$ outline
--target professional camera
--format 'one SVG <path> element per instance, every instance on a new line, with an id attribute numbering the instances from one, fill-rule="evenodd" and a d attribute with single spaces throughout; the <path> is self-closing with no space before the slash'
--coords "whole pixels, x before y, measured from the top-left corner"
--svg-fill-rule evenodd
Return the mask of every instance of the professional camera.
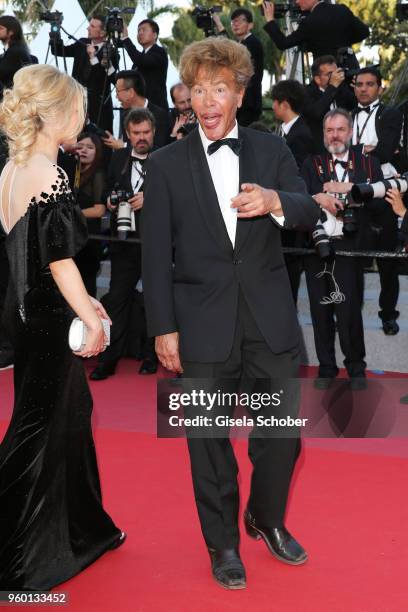
<path id="1" fill-rule="evenodd" d="M 396 11 L 396 16 L 399 21 L 403 21 L 408 19 L 408 0 L 397 0 Z"/>
<path id="2" fill-rule="evenodd" d="M 124 14 L 135 14 L 135 9 L 131 7 L 128 7 L 121 9 L 117 7 L 111 8 L 106 7 L 108 12 L 107 16 L 105 20 L 105 29 L 107 37 L 110 41 L 112 39 L 117 40 L 120 38 L 120 34 L 123 32 L 124 26 L 123 18 L 119 15 Z"/>
<path id="3" fill-rule="evenodd" d="M 132 209 L 128 201 L 134 194 L 125 190 L 115 189 L 110 193 L 110 201 L 111 205 L 117 207 L 117 217 L 116 221 L 118 234 L 126 238 L 127 234 L 131 229 Z"/>
<path id="4" fill-rule="evenodd" d="M 314 246 L 318 255 L 322 259 L 329 259 L 333 254 L 333 248 L 331 244 L 324 225 L 328 221 L 328 217 L 325 211 L 321 210 L 320 218 L 316 224 L 315 229 L 312 233 L 312 238 Z"/>
<path id="5" fill-rule="evenodd" d="M 288 13 L 291 21 L 298 21 L 302 20 L 305 16 L 300 9 L 296 4 L 296 0 L 289 0 L 289 3 L 275 3 L 275 17 L 278 19 L 283 19 Z"/>
<path id="6" fill-rule="evenodd" d="M 56 38 L 60 36 L 60 32 L 63 19 L 63 13 L 59 11 L 54 11 L 52 12 L 48 10 L 43 12 L 39 16 L 40 20 L 47 22 L 45 23 L 50 23 L 50 38 Z"/>
<path id="7" fill-rule="evenodd" d="M 214 13 L 223 11 L 221 6 L 215 6 L 208 8 L 199 5 L 194 8 L 192 15 L 195 19 L 197 28 L 204 30 L 206 38 L 210 36 L 215 35 L 215 28 L 212 16 Z"/>
<path id="8" fill-rule="evenodd" d="M 392 188 L 397 189 L 402 193 L 405 193 L 408 189 L 408 171 L 399 177 L 376 182 L 377 183 L 365 183 L 353 185 L 351 192 L 354 202 L 366 202 L 374 198 L 384 198 L 388 190 Z"/>
<path id="9" fill-rule="evenodd" d="M 332 194 L 339 200 L 343 203 L 343 210 L 341 214 L 342 219 L 343 223 L 343 230 L 346 234 L 350 234 L 356 232 L 358 228 L 358 218 L 356 214 L 356 209 L 361 207 L 363 204 L 355 202 L 350 193 L 348 194 L 342 193 L 340 194 Z"/>

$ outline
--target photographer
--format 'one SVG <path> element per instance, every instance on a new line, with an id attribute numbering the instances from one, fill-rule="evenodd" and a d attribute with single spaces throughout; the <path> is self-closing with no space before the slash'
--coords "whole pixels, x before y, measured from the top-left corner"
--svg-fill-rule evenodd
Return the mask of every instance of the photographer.
<path id="1" fill-rule="evenodd" d="M 304 162 L 301 172 L 309 191 L 321 208 L 324 226 L 318 224 L 319 235 L 314 234 L 314 240 L 319 255 L 308 255 L 304 260 L 316 351 L 319 363 L 318 377 L 314 386 L 319 389 L 327 389 L 338 373 L 335 354 L 335 342 L 336 324 L 342 351 L 345 357 L 344 364 L 351 379 L 351 388 L 355 390 L 365 388 L 365 356 L 364 331 L 361 311 L 364 285 L 363 258 L 335 256 L 336 250 L 366 250 L 370 248 L 373 219 L 375 214 L 389 206 L 382 200 L 372 200 L 362 207 L 354 207 L 350 194 L 353 184 L 383 180 L 379 161 L 370 155 L 364 155 L 361 146 L 351 146 L 352 132 L 352 119 L 344 109 L 333 109 L 324 118 L 324 132 L 325 154 L 312 156 Z"/>
<path id="2" fill-rule="evenodd" d="M 272 107 L 275 117 L 281 122 L 280 134 L 285 140 L 292 153 L 299 168 L 307 157 L 314 152 L 314 145 L 312 135 L 301 114 L 304 102 L 305 89 L 302 84 L 294 80 L 281 80 L 272 89 L 271 95 L 273 103 Z M 303 269 L 303 257 L 292 253 L 285 253 L 284 256 L 295 304 L 297 300 L 301 274 Z M 281 235 L 283 247 L 304 247 L 305 233 L 300 231 L 283 229 Z"/>
<path id="3" fill-rule="evenodd" d="M 341 4 L 330 4 L 320 0 L 296 0 L 296 4 L 302 12 L 309 12 L 301 21 L 297 29 L 287 36 L 282 33 L 275 19 L 275 7 L 273 2 L 263 2 L 264 13 L 267 23 L 263 27 L 277 47 L 281 50 L 285 50 L 297 46 L 305 51 L 312 52 L 314 59 L 323 55 L 332 55 L 337 57 L 340 50 L 345 59 L 345 64 L 341 67 L 356 68 L 360 67 L 351 47 L 353 43 L 359 43 L 369 36 L 369 28 L 359 19 L 353 15 L 349 8 Z"/>
<path id="4" fill-rule="evenodd" d="M 318 58 L 314 61 L 311 68 L 312 80 L 305 90 L 306 95 L 303 113 L 306 120 L 312 133 L 315 145 L 315 152 L 320 152 L 325 150 L 323 139 L 323 119 L 328 111 L 334 108 L 339 107 L 351 111 L 354 107 L 356 103 L 356 98 L 352 90 L 346 82 L 344 70 L 337 66 L 335 58 L 331 55 L 326 55 Z"/>
<path id="5" fill-rule="evenodd" d="M 19 21 L 13 16 L 2 15 L 0 18 L 0 41 L 2 42 L 5 52 L 0 58 L 0 82 L 2 89 L 12 87 L 14 74 L 22 67 L 33 63 L 33 59 L 25 42 L 21 25 Z"/>
<path id="6" fill-rule="evenodd" d="M 53 33 L 50 34 L 50 45 L 51 51 L 54 55 L 74 58 L 72 76 L 87 89 L 88 97 L 88 111 L 89 119 L 103 129 L 112 132 L 113 118 L 113 111 L 110 90 L 111 82 L 119 63 L 119 57 L 117 52 L 106 45 L 105 18 L 100 15 L 94 15 L 88 24 L 88 38 L 82 38 L 70 45 L 65 45 L 60 37 L 55 38 Z"/>
<path id="7" fill-rule="evenodd" d="M 143 48 L 143 52 L 139 52 L 128 36 L 128 30 L 125 24 L 121 37 L 123 46 L 126 50 L 133 63 L 132 69 L 140 72 L 143 77 L 146 84 L 146 97 L 153 103 L 164 109 L 168 110 L 167 93 L 167 85 L 166 87 L 168 64 L 168 56 L 164 48 L 158 45 L 157 41 L 159 33 L 159 27 L 157 23 L 150 19 L 145 19 L 139 23 L 138 28 L 137 40 Z"/>
<path id="8" fill-rule="evenodd" d="M 258 120 L 262 112 L 262 83 L 264 67 L 264 54 L 262 45 L 260 41 L 252 32 L 254 24 L 253 15 L 248 9 L 242 8 L 238 8 L 231 13 L 231 27 L 234 38 L 248 49 L 254 69 L 254 73 L 246 89 L 241 107 L 237 113 L 237 118 L 239 125 L 248 126 L 253 122 Z M 219 35 L 228 35 L 217 12 L 215 12 L 212 17 L 218 31 Z"/>
<path id="9" fill-rule="evenodd" d="M 114 235 L 120 229 L 118 223 L 119 219 L 117 202 L 113 203 L 113 192 L 122 191 L 121 198 L 127 197 L 128 209 L 128 225 L 131 229 L 127 233 L 128 238 L 140 238 L 140 213 L 143 203 L 144 164 L 153 148 L 155 121 L 153 116 L 148 109 L 133 109 L 126 115 L 125 126 L 131 148 L 123 148 L 113 154 L 108 173 L 108 189 L 111 195 L 107 199 L 107 207 L 111 212 L 112 228 Z M 141 276 L 141 245 L 124 241 L 111 243 L 110 249 L 111 259 L 111 275 L 109 291 L 102 300 L 113 322 L 111 333 L 111 344 L 99 357 L 98 364 L 89 377 L 93 380 L 103 380 L 114 374 L 119 360 L 124 354 L 128 340 L 132 317 L 135 288 Z M 157 372 L 157 360 L 154 350 L 154 339 L 146 339 L 143 349 L 143 361 L 138 372 L 142 374 L 151 374 Z M 144 314 L 140 323 L 143 330 L 142 335 L 146 336 Z"/>
<path id="10" fill-rule="evenodd" d="M 122 71 L 117 73 L 116 84 L 115 83 L 117 97 L 121 104 L 121 117 L 120 134 L 122 137 L 117 139 L 110 133 L 103 140 L 104 144 L 110 148 L 115 150 L 123 148 L 127 145 L 127 136 L 126 131 L 123 127 L 123 122 L 128 110 L 137 108 L 141 109 L 146 108 L 151 112 L 155 119 L 155 124 L 154 145 L 158 148 L 168 144 L 169 140 L 169 120 L 167 111 L 153 103 L 146 96 L 146 86 L 142 74 L 136 70 Z"/>
<path id="11" fill-rule="evenodd" d="M 178 132 L 183 127 L 191 124 L 196 125 L 196 118 L 192 109 L 191 102 L 191 94 L 190 90 L 187 86 L 180 82 L 172 86 L 170 90 L 170 94 L 174 107 L 169 113 L 170 125 L 170 140 L 171 142 L 177 139 Z"/>
<path id="12" fill-rule="evenodd" d="M 364 145 L 364 151 L 371 154 L 377 158 L 381 164 L 383 174 L 386 179 L 396 176 L 397 172 L 393 164 L 399 149 L 403 120 L 402 114 L 398 109 L 385 105 L 379 101 L 383 92 L 381 75 L 377 68 L 368 67 L 359 71 L 356 77 L 355 90 L 358 105 L 353 111 L 353 144 L 359 144 Z M 397 320 L 399 313 L 396 309 L 399 293 L 398 265 L 395 259 L 378 258 L 377 263 L 381 287 L 379 302 L 380 310 L 378 314 L 382 322 L 383 331 L 387 335 L 394 335 L 398 333 L 399 329 Z M 385 251 L 395 251 L 398 241 L 398 225 L 397 218 L 389 206 L 377 219 L 377 223 L 381 230 L 378 235 L 375 248 Z"/>
<path id="13" fill-rule="evenodd" d="M 102 167 L 103 163 L 103 146 L 99 137 L 92 133 L 84 132 L 78 136 L 76 149 L 80 160 L 80 172 L 77 201 L 86 219 L 89 233 L 94 234 L 101 234 L 101 219 L 105 213 L 106 207 L 102 202 L 102 198 L 106 191 L 106 183 L 105 174 Z M 96 297 L 97 287 L 97 276 L 100 266 L 100 261 L 102 257 L 102 242 L 94 240 L 89 240 L 83 249 L 76 254 L 75 260 L 89 295 Z"/>

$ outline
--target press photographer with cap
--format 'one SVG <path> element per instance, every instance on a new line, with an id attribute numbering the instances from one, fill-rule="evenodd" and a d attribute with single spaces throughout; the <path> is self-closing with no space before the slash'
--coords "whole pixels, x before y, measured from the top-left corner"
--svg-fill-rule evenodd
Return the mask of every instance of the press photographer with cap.
<path id="1" fill-rule="evenodd" d="M 369 35 L 369 28 L 358 18 L 353 14 L 349 8 L 341 4 L 333 4 L 320 0 L 296 0 L 297 7 L 303 12 L 307 13 L 300 22 L 298 28 L 287 36 L 283 34 L 275 18 L 275 3 L 267 1 L 263 2 L 263 6 L 266 23 L 264 29 L 278 48 L 284 50 L 297 46 L 304 50 L 312 53 L 314 59 L 323 55 L 332 55 L 337 58 L 340 50 L 343 59 L 343 67 L 358 68 L 359 64 L 350 45 L 364 41 Z"/>

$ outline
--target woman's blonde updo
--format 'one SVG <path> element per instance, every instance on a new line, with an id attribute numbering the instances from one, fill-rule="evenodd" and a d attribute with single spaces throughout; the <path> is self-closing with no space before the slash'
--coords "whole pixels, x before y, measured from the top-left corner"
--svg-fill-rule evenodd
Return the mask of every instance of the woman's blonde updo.
<path id="1" fill-rule="evenodd" d="M 23 165 L 27 160 L 39 133 L 43 128 L 45 124 L 50 124 L 68 141 L 77 136 L 84 124 L 86 112 L 86 96 L 85 89 L 73 78 L 50 65 L 29 65 L 16 72 L 13 81 L 13 89 L 5 89 L 3 100 L 0 106 L 0 128 L 6 136 L 9 144 L 9 156 L 15 163 Z M 77 121 L 73 119 L 73 113 L 78 109 Z"/>

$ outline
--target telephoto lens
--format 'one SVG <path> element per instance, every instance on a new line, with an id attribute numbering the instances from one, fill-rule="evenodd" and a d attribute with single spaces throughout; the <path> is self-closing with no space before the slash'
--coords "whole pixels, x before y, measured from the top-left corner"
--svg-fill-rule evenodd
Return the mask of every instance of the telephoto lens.
<path id="1" fill-rule="evenodd" d="M 120 201 L 118 205 L 117 220 L 117 229 L 119 237 L 126 238 L 129 231 L 131 231 L 131 217 L 132 209 L 130 205 L 127 201 Z"/>
<path id="2" fill-rule="evenodd" d="M 388 179 L 374 183 L 365 183 L 353 185 L 351 192 L 352 197 L 355 202 L 366 202 L 374 198 L 384 198 L 388 190 L 392 188 L 398 189 L 401 193 L 405 193 L 408 189 L 408 172 L 403 174 L 398 178 Z"/>
<path id="3" fill-rule="evenodd" d="M 333 254 L 333 250 L 330 241 L 323 224 L 327 220 L 327 216 L 325 212 L 321 210 L 321 216 L 315 227 L 315 229 L 312 233 L 312 238 L 314 246 L 318 255 L 322 259 L 328 259 Z"/>

